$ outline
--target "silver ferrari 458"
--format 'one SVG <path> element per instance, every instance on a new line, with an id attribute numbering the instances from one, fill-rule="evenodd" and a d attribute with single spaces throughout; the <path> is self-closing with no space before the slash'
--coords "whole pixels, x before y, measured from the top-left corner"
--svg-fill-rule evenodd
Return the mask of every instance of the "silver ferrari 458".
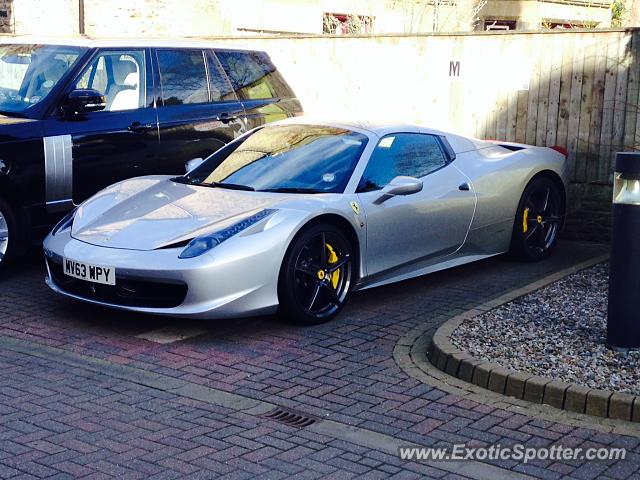
<path id="1" fill-rule="evenodd" d="M 147 176 L 124 181 L 99 192 L 62 220 L 44 242 L 49 287 L 62 295 L 103 306 L 179 317 L 220 318 L 276 313 L 302 324 L 325 322 L 339 313 L 351 292 L 402 280 L 511 251 L 526 260 L 539 260 L 551 253 L 564 222 L 567 178 L 566 151 L 559 147 L 548 148 L 483 141 L 416 126 L 325 122 L 293 119 L 255 129 L 220 149 L 183 176 Z"/>

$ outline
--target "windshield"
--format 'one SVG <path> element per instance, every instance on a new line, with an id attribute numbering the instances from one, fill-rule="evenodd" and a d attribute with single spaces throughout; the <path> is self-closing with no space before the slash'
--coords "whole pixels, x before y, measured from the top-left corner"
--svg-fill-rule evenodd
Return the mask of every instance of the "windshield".
<path id="1" fill-rule="evenodd" d="M 261 191 L 313 193 L 326 193 L 343 192 L 367 142 L 367 136 L 342 128 L 313 125 L 280 125 L 266 127 L 239 141 L 233 142 L 212 155 L 199 167 L 182 179 L 190 184 Z"/>
<path id="2" fill-rule="evenodd" d="M 5 113 L 20 112 L 43 100 L 78 59 L 86 49 L 77 47 L 65 46 L 30 45 L 0 45 L 0 112 Z"/>

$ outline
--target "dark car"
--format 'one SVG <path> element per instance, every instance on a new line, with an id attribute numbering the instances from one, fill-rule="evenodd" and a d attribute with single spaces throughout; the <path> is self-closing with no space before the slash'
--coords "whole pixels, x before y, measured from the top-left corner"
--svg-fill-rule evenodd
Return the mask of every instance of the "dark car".
<path id="1" fill-rule="evenodd" d="M 41 239 L 56 221 L 77 204 L 108 185 L 127 178 L 151 174 L 183 174 L 186 163 L 193 159 L 206 157 L 234 138 L 260 124 L 302 114 L 301 105 L 265 52 L 216 47 L 206 42 L 180 41 L 117 41 L 73 40 L 50 43 L 25 39 L 9 39 L 0 44 L 0 267 L 14 254 Z"/>

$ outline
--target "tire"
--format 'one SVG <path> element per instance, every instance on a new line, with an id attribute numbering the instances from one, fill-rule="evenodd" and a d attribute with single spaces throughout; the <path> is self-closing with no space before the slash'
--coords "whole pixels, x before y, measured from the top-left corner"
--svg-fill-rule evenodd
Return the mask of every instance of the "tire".
<path id="1" fill-rule="evenodd" d="M 12 210 L 8 203 L 0 196 L 0 272 L 13 257 L 16 246 L 16 242 L 18 229 L 16 220 Z"/>
<path id="2" fill-rule="evenodd" d="M 354 257 L 354 249 L 347 237 L 340 229 L 333 225 L 324 223 L 310 226 L 296 236 L 289 247 L 282 264 L 278 285 L 279 315 L 294 323 L 308 325 L 324 323 L 333 319 L 340 312 L 347 300 L 352 281 Z"/>
<path id="3" fill-rule="evenodd" d="M 519 202 L 516 213 L 511 242 L 511 253 L 521 259 L 528 261 L 538 261 L 547 257 L 551 254 L 557 243 L 558 236 L 562 227 L 565 211 L 564 198 L 557 184 L 551 178 L 540 176 L 534 178 L 526 187 Z"/>

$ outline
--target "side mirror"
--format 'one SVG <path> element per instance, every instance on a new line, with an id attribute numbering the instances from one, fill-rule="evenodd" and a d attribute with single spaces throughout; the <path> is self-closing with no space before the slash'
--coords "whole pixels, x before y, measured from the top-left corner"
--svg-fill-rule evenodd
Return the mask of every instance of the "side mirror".
<path id="1" fill-rule="evenodd" d="M 104 96 L 96 90 L 90 89 L 76 89 L 69 93 L 61 105 L 63 111 L 67 114 L 75 114 L 92 112 L 104 110 L 106 107 L 106 101 Z"/>
<path id="2" fill-rule="evenodd" d="M 204 161 L 204 159 L 197 157 L 199 158 L 194 158 L 190 160 L 185 163 L 185 169 L 187 173 L 188 173 L 196 168 L 201 165 Z"/>
<path id="3" fill-rule="evenodd" d="M 373 203 L 379 205 L 391 198 L 395 196 L 404 196 L 414 194 L 420 192 L 423 187 L 423 182 L 417 178 L 406 176 L 397 176 L 390 181 L 382 190 L 382 195 L 376 199 Z"/>

